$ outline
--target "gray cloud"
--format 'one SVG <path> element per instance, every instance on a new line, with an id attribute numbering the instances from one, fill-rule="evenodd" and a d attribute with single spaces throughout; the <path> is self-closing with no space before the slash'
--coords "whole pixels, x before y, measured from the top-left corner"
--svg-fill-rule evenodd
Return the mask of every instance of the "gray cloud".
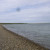
<path id="1" fill-rule="evenodd" d="M 1 6 L 0 11 L 0 23 L 3 23 L 1 22 L 6 23 L 6 22 L 9 23 L 13 23 L 17 22 L 15 23 L 22 22 L 27 23 L 28 22 L 32 23 L 39 22 L 50 22 L 50 0 L 35 0 L 37 1 L 33 0 L 28 0 L 30 1 L 26 0 L 5 0 L 3 1 L 4 0 L 0 1 L 0 8 Z M 17 6 L 18 8 L 19 6 L 22 10 L 19 12 L 16 11 Z M 34 8 L 33 6 L 34 4 Z M 23 10 L 23 8 L 24 8 L 24 9 Z"/>

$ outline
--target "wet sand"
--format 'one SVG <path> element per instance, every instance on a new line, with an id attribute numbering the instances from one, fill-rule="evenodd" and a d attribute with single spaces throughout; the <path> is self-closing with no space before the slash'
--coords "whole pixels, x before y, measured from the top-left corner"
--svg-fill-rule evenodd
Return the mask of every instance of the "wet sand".
<path id="1" fill-rule="evenodd" d="M 14 33 L 9 31 L 2 27 L 1 23 L 0 26 L 0 50 L 49 50 L 45 48 L 29 40 L 25 38 Z"/>

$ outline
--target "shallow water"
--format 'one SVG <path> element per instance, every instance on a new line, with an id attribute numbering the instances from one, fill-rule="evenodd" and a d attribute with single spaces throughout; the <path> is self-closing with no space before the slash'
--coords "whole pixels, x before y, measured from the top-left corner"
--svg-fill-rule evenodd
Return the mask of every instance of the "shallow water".
<path id="1" fill-rule="evenodd" d="M 21 35 L 35 42 L 40 44 L 40 45 L 50 49 L 50 23 L 44 24 L 45 23 L 41 24 L 43 23 L 39 24 L 7 24 L 3 25 L 3 26 L 12 31 L 16 33 L 17 34 Z"/>

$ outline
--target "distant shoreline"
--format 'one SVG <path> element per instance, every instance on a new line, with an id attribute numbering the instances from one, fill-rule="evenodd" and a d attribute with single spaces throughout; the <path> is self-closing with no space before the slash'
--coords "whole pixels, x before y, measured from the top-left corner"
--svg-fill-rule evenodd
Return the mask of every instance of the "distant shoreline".
<path id="1" fill-rule="evenodd" d="M 50 23 L 0 23 L 1 24 L 50 24 Z"/>

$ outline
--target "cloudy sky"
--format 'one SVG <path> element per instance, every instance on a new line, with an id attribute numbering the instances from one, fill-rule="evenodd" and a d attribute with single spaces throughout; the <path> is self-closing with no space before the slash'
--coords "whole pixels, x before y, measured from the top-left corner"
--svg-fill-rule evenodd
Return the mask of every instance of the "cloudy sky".
<path id="1" fill-rule="evenodd" d="M 50 0 L 0 0 L 0 23 L 46 23 L 50 22 Z M 20 8 L 20 11 L 17 11 L 18 8 Z"/>

